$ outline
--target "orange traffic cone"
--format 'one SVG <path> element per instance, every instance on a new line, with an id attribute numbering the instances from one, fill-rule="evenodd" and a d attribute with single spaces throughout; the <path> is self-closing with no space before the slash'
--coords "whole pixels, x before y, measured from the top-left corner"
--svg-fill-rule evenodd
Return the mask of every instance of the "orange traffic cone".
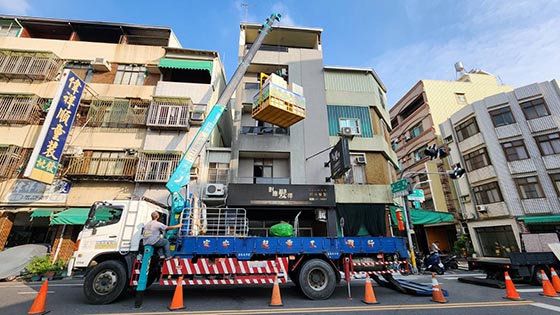
<path id="1" fill-rule="evenodd" d="M 46 299 L 46 297 L 48 289 L 48 280 L 45 280 L 42 285 L 37 296 L 34 301 L 28 313 L 29 314 L 45 314 L 51 312 L 49 311 L 45 311 Z"/>
<path id="2" fill-rule="evenodd" d="M 278 277 L 276 276 L 274 280 L 274 282 L 271 300 L 269 306 L 279 307 L 283 306 L 282 300 L 281 298 L 279 284 Z"/>
<path id="3" fill-rule="evenodd" d="M 520 297 L 507 271 L 505 273 L 505 280 L 506 290 L 507 296 L 503 298 L 506 299 L 517 301 L 521 301 L 525 300 L 521 298 Z"/>
<path id="4" fill-rule="evenodd" d="M 448 302 L 445 298 L 442 291 L 440 286 L 435 276 L 435 273 L 432 273 L 432 301 L 440 303 L 446 303 Z"/>
<path id="5" fill-rule="evenodd" d="M 541 270 L 541 276 L 543 289 L 543 293 L 541 293 L 541 295 L 549 297 L 557 297 L 558 295 L 556 291 L 550 282 L 544 270 Z"/>
<path id="6" fill-rule="evenodd" d="M 554 268 L 551 267 L 550 269 L 551 271 L 551 281 L 554 288 L 556 292 L 560 292 L 560 278 L 554 269 Z"/>
<path id="7" fill-rule="evenodd" d="M 373 290 L 372 281 L 369 275 L 370 274 L 366 274 L 365 293 L 364 299 L 362 301 L 363 303 L 370 304 L 379 304 L 379 302 L 377 301 Z"/>
<path id="8" fill-rule="evenodd" d="M 185 309 L 184 305 L 183 304 L 183 290 L 182 288 L 183 276 L 180 276 L 177 281 L 177 285 L 174 294 L 171 304 L 168 308 L 169 310 L 173 311 L 178 310 Z"/>

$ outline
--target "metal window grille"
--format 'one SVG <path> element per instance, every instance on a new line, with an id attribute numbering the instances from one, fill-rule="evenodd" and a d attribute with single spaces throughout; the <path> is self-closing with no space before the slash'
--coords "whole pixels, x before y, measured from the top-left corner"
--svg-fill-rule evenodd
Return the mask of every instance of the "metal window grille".
<path id="1" fill-rule="evenodd" d="M 29 155 L 30 150 L 18 146 L 12 145 L 0 147 L 0 179 L 8 179 L 17 177 L 23 170 L 26 161 Z"/>
<path id="2" fill-rule="evenodd" d="M 191 100 L 187 98 L 154 98 L 151 102 L 148 115 L 147 125 L 153 127 L 166 127 L 189 128 L 189 112 L 193 106 Z"/>
<path id="3" fill-rule="evenodd" d="M 118 127 L 122 128 L 144 126 L 146 121 L 147 112 L 150 104 L 148 100 L 136 99 L 96 99 L 91 102 L 87 116 L 88 125 L 95 127 Z"/>
<path id="4" fill-rule="evenodd" d="M 20 79 L 43 80 L 54 80 L 64 61 L 52 53 L 47 52 L 19 51 L 3 50 L 0 53 L 0 76 L 9 79 Z"/>
<path id="5" fill-rule="evenodd" d="M 205 236 L 247 236 L 249 229 L 249 222 L 246 216 L 246 210 L 239 208 L 211 208 L 200 207 L 196 208 L 188 208 L 183 211 L 183 222 L 187 222 L 186 227 L 184 225 L 180 232 L 180 237 L 204 235 Z"/>
<path id="6" fill-rule="evenodd" d="M 167 182 L 173 172 L 176 168 L 181 158 L 181 154 L 172 152 L 166 153 L 153 153 L 141 152 L 139 158 L 138 167 L 135 180 L 139 182 Z"/>
<path id="7" fill-rule="evenodd" d="M 38 124 L 40 120 L 42 107 L 48 101 L 35 95 L 0 95 L 0 123 L 7 124 Z"/>
<path id="8" fill-rule="evenodd" d="M 94 176 L 116 178 L 122 178 L 133 179 L 135 175 L 138 158 L 134 156 L 130 156 L 123 152 L 99 152 L 87 151 L 81 156 L 66 156 L 64 164 L 68 165 L 65 171 L 65 175 L 69 177 L 87 176 L 91 177 Z"/>

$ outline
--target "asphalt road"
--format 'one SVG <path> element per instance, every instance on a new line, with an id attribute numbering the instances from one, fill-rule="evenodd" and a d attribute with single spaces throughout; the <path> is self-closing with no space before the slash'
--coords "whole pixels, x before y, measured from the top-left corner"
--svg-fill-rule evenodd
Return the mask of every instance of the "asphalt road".
<path id="1" fill-rule="evenodd" d="M 467 284 L 456 281 L 459 275 L 467 275 L 483 276 L 470 272 L 458 272 L 461 274 L 448 274 L 436 277 L 440 285 L 448 294 L 448 303 L 442 304 L 431 301 L 431 296 L 415 296 L 403 294 L 374 284 L 374 294 L 379 304 L 368 305 L 361 302 L 365 291 L 365 280 L 354 280 L 351 286 L 352 300 L 348 299 L 347 286 L 344 281 L 338 286 L 333 296 L 329 300 L 315 301 L 308 300 L 290 283 L 280 285 L 280 289 L 283 307 L 269 307 L 272 290 L 272 286 L 215 286 L 183 287 L 183 298 L 185 309 L 173 312 L 175 314 L 218 314 L 222 315 L 233 314 L 239 315 L 270 314 L 395 314 L 409 315 L 413 314 L 494 315 L 498 314 L 519 315 L 548 315 L 560 312 L 560 298 L 540 297 L 541 287 L 516 284 L 517 291 L 525 301 L 511 301 L 502 298 L 507 294 L 505 290 Z M 61 280 L 49 282 L 45 309 L 52 314 L 72 315 L 77 314 L 165 314 L 171 312 L 167 309 L 173 298 L 175 288 L 155 285 L 146 290 L 142 307 L 138 309 L 134 307 L 135 298 L 131 295 L 124 297 L 109 305 L 88 305 L 82 293 L 81 280 Z M 43 283 L 0 282 L 0 314 L 27 314 Z M 401 278 L 419 283 L 431 285 L 431 275 L 412 275 Z"/>

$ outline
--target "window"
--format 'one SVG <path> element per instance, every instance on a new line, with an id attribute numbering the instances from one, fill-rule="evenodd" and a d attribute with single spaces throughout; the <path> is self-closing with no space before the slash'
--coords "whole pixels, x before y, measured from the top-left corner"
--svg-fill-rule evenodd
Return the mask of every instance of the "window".
<path id="1" fill-rule="evenodd" d="M 520 252 L 511 226 L 509 224 L 504 226 L 481 227 L 475 228 L 475 230 L 482 250 L 482 254 L 487 257 L 509 257 L 509 252 Z"/>
<path id="2" fill-rule="evenodd" d="M 515 120 L 512 114 L 511 109 L 510 107 L 504 107 L 499 109 L 491 111 L 489 113 L 493 122 L 494 126 L 494 127 L 498 127 L 515 123 Z"/>
<path id="3" fill-rule="evenodd" d="M 211 162 L 209 163 L 208 176 L 208 182 L 211 183 L 227 184 L 228 177 L 229 173 L 229 165 L 228 163 L 224 163 Z"/>
<path id="4" fill-rule="evenodd" d="M 355 118 L 340 118 L 339 121 L 339 126 L 342 130 L 343 127 L 350 127 L 352 130 L 352 134 L 358 135 L 361 134 L 360 126 L 360 122 L 359 119 Z"/>
<path id="5" fill-rule="evenodd" d="M 560 173 L 556 173 L 558 174 L 550 174 L 550 177 L 556 190 L 558 196 L 560 196 Z"/>
<path id="6" fill-rule="evenodd" d="M 423 131 L 423 129 L 422 122 L 420 122 L 417 124 L 409 130 L 409 134 L 411 138 L 414 138 L 419 136 Z"/>
<path id="7" fill-rule="evenodd" d="M 365 158 L 363 154 L 355 154 L 357 155 L 352 154 L 351 157 L 351 161 L 352 165 L 351 170 L 353 171 L 346 173 L 351 175 L 352 179 L 351 183 L 354 184 L 364 184 L 366 183 L 365 172 Z"/>
<path id="8" fill-rule="evenodd" d="M 131 65 L 118 65 L 117 70 L 115 77 L 114 84 L 131 85 L 144 85 L 145 75 L 147 70 L 145 66 Z"/>
<path id="9" fill-rule="evenodd" d="M 70 61 L 65 64 L 64 69 L 69 69 L 71 70 L 85 82 L 88 83 L 92 81 L 93 73 L 94 75 L 94 70 L 89 62 L 71 61 Z"/>
<path id="10" fill-rule="evenodd" d="M 456 129 L 457 134 L 459 142 L 464 140 L 478 133 L 479 129 L 475 118 L 473 117 L 462 123 L 457 126 Z"/>
<path id="11" fill-rule="evenodd" d="M 122 207 L 118 207 L 110 206 L 100 205 L 91 212 L 86 223 L 87 228 L 100 227 L 110 225 L 117 223 L 121 218 L 123 210 Z"/>
<path id="12" fill-rule="evenodd" d="M 527 120 L 535 119 L 541 117 L 550 115 L 549 111 L 544 101 L 544 98 L 541 98 L 537 99 L 525 102 L 519 104 L 522 109 Z"/>
<path id="13" fill-rule="evenodd" d="M 425 158 L 426 157 L 425 150 L 427 147 L 428 146 L 424 145 L 417 150 L 412 153 L 412 157 L 414 158 L 414 161 L 419 161 Z"/>
<path id="14" fill-rule="evenodd" d="M 466 97 L 464 93 L 455 93 L 457 104 L 462 105 L 466 105 L 467 103 Z"/>
<path id="15" fill-rule="evenodd" d="M 471 171 L 482 168 L 491 164 L 486 148 L 482 148 L 467 154 L 463 157 L 465 162 L 467 171 Z"/>
<path id="16" fill-rule="evenodd" d="M 386 105 L 383 94 L 382 90 L 378 87 L 378 91 L 380 102 L 380 103 L 382 106 L 382 108 L 386 109 Z"/>
<path id="17" fill-rule="evenodd" d="M 514 179 L 518 189 L 521 199 L 527 199 L 544 198 L 543 192 L 537 176 L 529 176 L 531 177 L 519 178 Z"/>
<path id="18" fill-rule="evenodd" d="M 259 90 L 260 88 L 260 84 L 257 82 L 246 82 L 245 85 L 245 89 L 254 89 Z"/>
<path id="19" fill-rule="evenodd" d="M 273 159 L 254 159 L 254 163 L 253 174 L 254 179 L 253 183 L 258 184 L 268 183 L 272 183 L 273 173 Z"/>
<path id="20" fill-rule="evenodd" d="M 528 153 L 523 140 L 515 140 L 517 141 L 505 142 L 507 143 L 502 143 L 502 147 L 507 160 L 510 161 L 520 160 L 527 159 L 529 158 Z"/>
<path id="21" fill-rule="evenodd" d="M 542 156 L 557 154 L 560 154 L 560 133 L 553 133 L 545 135 L 534 137 L 539 147 Z"/>
<path id="22" fill-rule="evenodd" d="M 473 187 L 474 196 L 475 196 L 476 203 L 480 205 L 500 202 L 503 201 L 503 198 L 499 187 L 497 182 L 493 182 L 481 185 Z"/>

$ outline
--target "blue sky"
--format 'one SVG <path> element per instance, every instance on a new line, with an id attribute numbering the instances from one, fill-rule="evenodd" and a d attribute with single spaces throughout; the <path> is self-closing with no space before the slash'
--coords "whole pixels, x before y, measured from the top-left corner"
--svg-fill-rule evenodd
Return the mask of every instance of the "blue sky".
<path id="1" fill-rule="evenodd" d="M 560 77 L 560 0 L 427 0 L 344 0 L 208 0 L 192 1 L 106 0 L 84 1 L 56 0 L 0 0 L 0 13 L 41 17 L 165 26 L 172 28 L 183 47 L 218 51 L 230 77 L 237 66 L 237 52 L 239 23 L 243 21 L 261 23 L 273 12 L 282 13 L 281 25 L 299 26 L 323 29 L 322 40 L 325 65 L 374 68 L 388 89 L 388 102 L 391 107 L 420 79 L 452 80 L 456 78 L 454 63 L 461 60 L 467 71 L 476 68 L 498 75 L 503 83 L 517 87 Z"/>

